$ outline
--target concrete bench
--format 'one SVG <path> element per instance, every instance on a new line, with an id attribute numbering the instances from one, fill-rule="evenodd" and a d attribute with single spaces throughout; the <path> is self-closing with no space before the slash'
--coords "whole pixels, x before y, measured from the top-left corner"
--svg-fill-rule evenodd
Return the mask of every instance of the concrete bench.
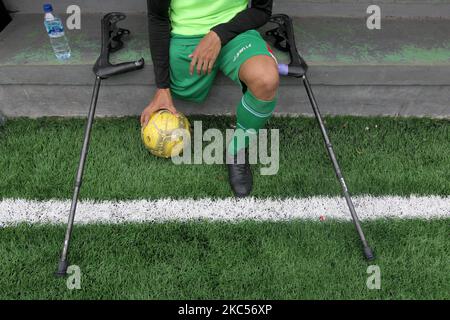
<path id="1" fill-rule="evenodd" d="M 297 41 L 300 50 L 310 65 L 310 78 L 323 112 L 330 114 L 379 115 L 404 115 L 444 117 L 450 117 L 450 20 L 437 18 L 417 19 L 383 18 L 381 30 L 367 30 L 365 18 L 313 17 L 294 17 Z M 77 116 L 86 115 L 94 79 L 91 69 L 100 49 L 100 13 L 83 14 L 81 31 L 67 31 L 74 57 L 67 63 L 61 64 L 54 58 L 43 24 L 43 15 L 39 13 L 16 14 L 13 21 L 0 35 L 0 109 L 9 116 Z M 98 115 L 109 116 L 136 115 L 146 106 L 154 91 L 153 71 L 147 36 L 147 21 L 145 13 L 131 13 L 122 26 L 130 29 L 133 34 L 126 47 L 117 54 L 116 61 L 132 60 L 143 56 L 147 63 L 145 70 L 116 77 L 105 82 L 99 98 Z M 188 114 L 233 114 L 240 95 L 240 89 L 220 74 L 207 101 L 201 105 L 176 100 L 176 107 Z M 306 95 L 295 79 L 282 78 L 278 114 L 311 114 Z M 280 61 L 286 61 L 285 53 L 275 52 Z M 129 1 L 140 5 L 142 1 Z M 296 1 L 283 1 L 284 5 Z"/>
<path id="2" fill-rule="evenodd" d="M 292 15 L 305 17 L 310 16 L 358 17 L 362 17 L 366 16 L 366 10 L 369 5 L 375 4 L 381 7 L 383 16 L 388 17 L 450 17 L 450 0 L 340 0 L 274 0 L 274 11 L 280 13 L 288 13 Z M 146 0 L 104 0 L 100 1 L 84 0 L 57 0 L 52 2 L 57 10 L 63 11 L 70 5 L 76 4 L 82 9 L 83 13 L 103 13 L 115 11 L 119 11 L 127 13 L 146 13 Z M 3 0 L 6 5 L 12 10 L 22 13 L 42 13 L 42 2 L 34 0 Z"/>

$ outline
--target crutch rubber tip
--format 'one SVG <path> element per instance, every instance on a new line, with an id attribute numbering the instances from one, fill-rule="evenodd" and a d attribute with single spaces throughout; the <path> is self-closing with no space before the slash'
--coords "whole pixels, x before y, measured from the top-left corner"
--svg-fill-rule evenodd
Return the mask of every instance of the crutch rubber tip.
<path id="1" fill-rule="evenodd" d="M 64 261 L 60 261 L 58 265 L 58 269 L 55 275 L 61 277 L 65 277 L 67 275 L 68 261 L 66 260 Z"/>
<path id="2" fill-rule="evenodd" d="M 374 260 L 375 257 L 371 248 L 369 247 L 364 247 L 364 253 L 367 260 L 370 261 Z"/>

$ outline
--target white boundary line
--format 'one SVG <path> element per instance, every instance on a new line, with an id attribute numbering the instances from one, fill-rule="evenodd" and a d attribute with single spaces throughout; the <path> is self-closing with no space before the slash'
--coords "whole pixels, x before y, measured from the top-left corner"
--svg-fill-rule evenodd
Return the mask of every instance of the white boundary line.
<path id="1" fill-rule="evenodd" d="M 318 220 L 322 215 L 326 218 L 347 221 L 351 219 L 344 199 L 340 197 L 310 197 L 312 198 L 270 199 L 258 199 L 254 198 L 240 199 L 229 198 L 225 199 L 182 199 L 178 200 L 168 199 L 121 201 L 84 201 L 79 203 L 75 220 L 77 224 L 96 223 L 109 223 L 154 222 L 200 220 L 239 222 L 243 220 L 270 221 L 284 221 L 297 219 L 308 220 Z M 413 219 L 427 219 L 450 218 L 450 196 L 445 197 L 433 196 L 412 196 L 408 197 L 390 196 L 377 197 L 367 196 L 354 197 L 355 207 L 361 220 L 370 220 L 384 218 Z M 54 200 L 42 201 L 15 199 L 0 200 L 0 226 L 13 226 L 20 223 L 41 224 L 61 224 L 66 223 L 70 204 L 69 200 Z"/>

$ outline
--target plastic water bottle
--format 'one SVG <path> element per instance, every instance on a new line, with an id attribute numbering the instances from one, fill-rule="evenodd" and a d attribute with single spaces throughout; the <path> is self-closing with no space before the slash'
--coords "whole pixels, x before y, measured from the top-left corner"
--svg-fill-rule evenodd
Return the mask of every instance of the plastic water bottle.
<path id="1" fill-rule="evenodd" d="M 53 9 L 51 4 L 46 4 L 43 6 L 45 14 L 45 19 L 44 24 L 50 39 L 51 44 L 54 52 L 58 60 L 63 61 L 68 60 L 71 56 L 71 50 L 67 39 L 64 32 L 64 27 L 62 22 L 60 18 L 56 17 L 53 13 Z"/>

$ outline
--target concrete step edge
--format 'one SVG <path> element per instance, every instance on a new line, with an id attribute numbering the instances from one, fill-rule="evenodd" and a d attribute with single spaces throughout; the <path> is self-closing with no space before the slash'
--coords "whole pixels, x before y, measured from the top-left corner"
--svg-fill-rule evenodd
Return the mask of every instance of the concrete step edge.
<path id="1" fill-rule="evenodd" d="M 382 85 L 403 86 L 420 85 L 424 86 L 437 85 L 450 86 L 450 65 L 353 65 L 339 66 L 323 64 L 324 65 L 312 65 L 309 72 L 312 83 L 328 85 Z M 94 78 L 91 65 L 50 66 L 43 65 L 41 66 L 0 66 L 0 85 L 90 85 Z M 108 80 L 105 85 L 155 85 L 153 65 L 147 65 L 144 70 L 128 74 L 117 76 Z M 215 82 L 216 86 L 228 85 L 232 82 L 220 73 Z M 283 78 L 281 82 L 282 86 L 294 84 L 296 80 L 291 78 Z M 46 77 L 41 77 L 44 72 Z"/>

